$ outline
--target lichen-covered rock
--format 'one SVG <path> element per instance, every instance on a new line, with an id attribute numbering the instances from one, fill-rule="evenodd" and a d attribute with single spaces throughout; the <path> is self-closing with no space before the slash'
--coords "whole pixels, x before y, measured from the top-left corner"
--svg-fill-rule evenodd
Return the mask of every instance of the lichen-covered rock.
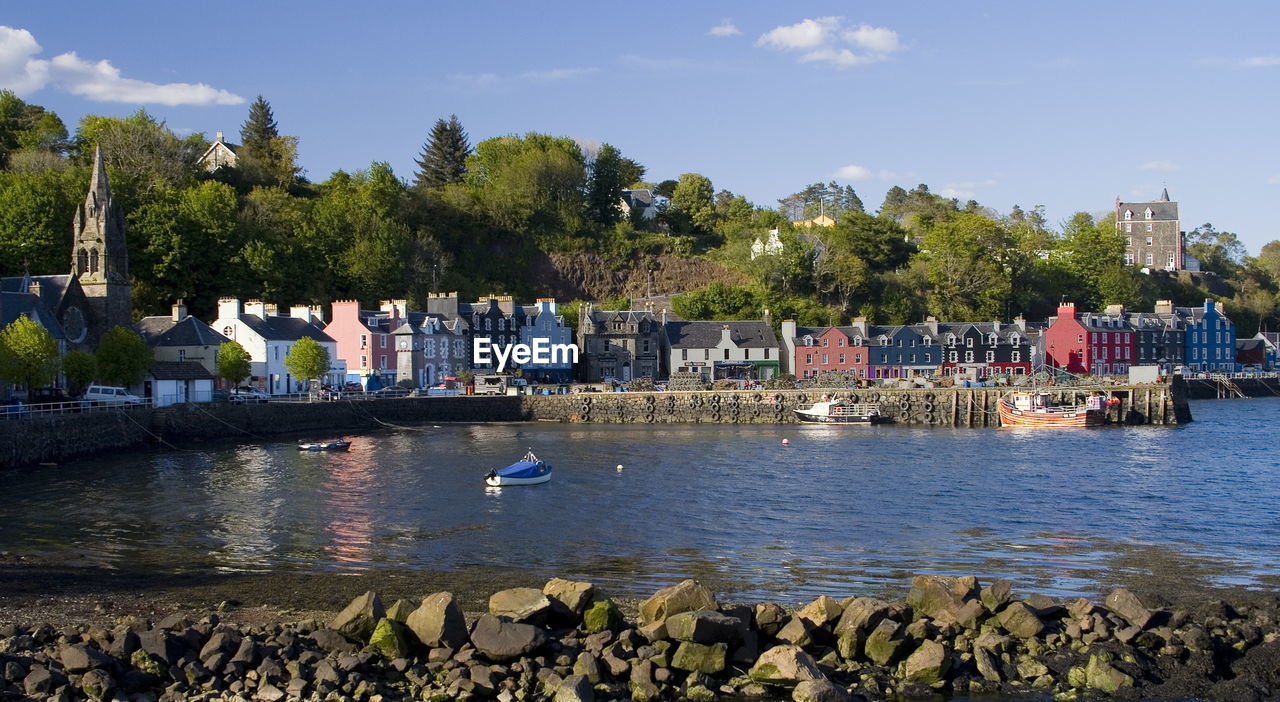
<path id="1" fill-rule="evenodd" d="M 836 621 L 843 615 L 843 609 L 839 602 L 831 597 L 823 595 L 804 607 L 796 613 L 796 617 L 810 621 L 815 627 L 824 628 Z"/>
<path id="2" fill-rule="evenodd" d="M 406 620 L 406 625 L 422 644 L 430 648 L 441 647 L 460 649 L 468 640 L 467 623 L 461 607 L 454 596 L 446 591 L 430 595 L 423 599 L 421 604 Z"/>
<path id="3" fill-rule="evenodd" d="M 950 664 L 950 658 L 946 649 L 935 641 L 925 640 L 920 645 L 906 660 L 904 667 L 904 679 L 908 682 L 917 682 L 927 685 L 932 685 L 943 680 Z"/>
<path id="4" fill-rule="evenodd" d="M 383 618 L 377 622 L 369 641 L 369 645 L 391 661 L 397 658 L 407 658 L 411 653 L 407 626 L 397 621 L 389 618 Z"/>
<path id="5" fill-rule="evenodd" d="M 809 620 L 798 616 L 794 616 L 788 620 L 784 626 L 778 631 L 775 638 L 782 642 L 792 644 L 804 648 L 808 647 L 814 643 L 823 631 Z"/>
<path id="6" fill-rule="evenodd" d="M 583 675 L 571 675 L 563 680 L 555 691 L 554 702 L 594 702 L 595 697 L 592 683 Z"/>
<path id="7" fill-rule="evenodd" d="M 893 611 L 891 603 L 876 598 L 866 597 L 856 597 L 843 602 L 843 613 L 835 627 L 835 633 L 839 633 L 853 629 L 869 632 L 875 629 L 883 619 L 887 618 Z"/>
<path id="8" fill-rule="evenodd" d="M 985 680 L 996 683 L 1001 683 L 1003 678 L 996 660 L 987 649 L 977 648 L 973 651 L 974 663 L 979 673 Z"/>
<path id="9" fill-rule="evenodd" d="M 1127 674 L 1117 669 L 1097 655 L 1092 655 L 1084 671 L 1087 687 L 1103 691 L 1109 694 L 1115 694 L 1121 687 L 1133 687 L 1134 679 Z"/>
<path id="10" fill-rule="evenodd" d="M 825 678 L 813 657 L 798 647 L 791 645 L 780 645 L 765 651 L 757 660 L 748 673 L 749 678 L 756 682 L 770 685 L 793 686 L 805 680 L 815 680 Z"/>
<path id="11" fill-rule="evenodd" d="M 738 639 L 740 620 L 709 609 L 700 609 L 668 616 L 664 622 L 669 638 L 679 641 L 687 641 L 708 644 L 721 642 L 728 643 Z"/>
<path id="12" fill-rule="evenodd" d="M 976 579 L 971 576 L 959 577 L 927 575 L 913 577 L 911 590 L 907 597 L 907 603 L 912 606 L 917 616 L 925 616 L 943 623 L 953 623 L 957 622 L 956 613 L 967 600 L 974 599 L 978 595 Z"/>
<path id="13" fill-rule="evenodd" d="M 998 611 L 1012 600 L 1012 582 L 1002 579 L 981 590 L 980 595 L 981 604 L 990 612 L 995 613 Z"/>
<path id="14" fill-rule="evenodd" d="M 592 600 L 595 594 L 595 589 L 592 583 L 575 581 L 559 578 L 553 578 L 544 585 L 542 591 L 552 603 L 554 609 L 561 614 L 569 613 L 576 614 L 581 614 Z"/>
<path id="15" fill-rule="evenodd" d="M 1012 602 L 997 617 L 1000 624 L 1006 631 L 1022 639 L 1029 639 L 1039 634 L 1044 628 L 1043 622 L 1039 617 L 1036 611 L 1023 602 Z"/>
<path id="16" fill-rule="evenodd" d="M 848 660 L 853 660 L 863 655 L 863 649 L 867 635 L 857 628 L 843 631 L 839 635 L 837 639 L 837 651 L 841 658 Z"/>
<path id="17" fill-rule="evenodd" d="M 109 699 L 115 687 L 115 681 L 106 671 L 99 669 L 93 669 L 84 673 L 80 681 L 80 687 L 91 700 L 102 700 Z"/>
<path id="18" fill-rule="evenodd" d="M 583 614 L 583 627 L 588 633 L 593 634 L 608 631 L 617 632 L 625 628 L 626 622 L 623 613 L 612 600 L 607 598 L 597 598 L 586 609 Z"/>
<path id="19" fill-rule="evenodd" d="M 329 628 L 342 634 L 352 640 L 363 642 L 368 640 L 377 624 L 378 620 L 386 618 L 386 611 L 377 592 L 369 591 L 352 600 L 329 624 Z"/>
<path id="20" fill-rule="evenodd" d="M 538 588 L 511 588 L 494 593 L 489 599 L 489 613 L 497 617 L 505 617 L 515 622 L 528 623 L 541 623 L 551 608 L 551 600 Z"/>
<path id="21" fill-rule="evenodd" d="M 1144 629 L 1150 621 L 1153 615 L 1131 591 L 1120 587 L 1108 595 L 1105 602 L 1107 608 L 1121 617 L 1131 625 Z"/>
<path id="22" fill-rule="evenodd" d="M 901 634 L 901 624 L 885 618 L 871 633 L 864 644 L 865 655 L 874 663 L 881 666 L 886 665 L 892 661 L 898 653 L 903 644 L 904 640 Z"/>
<path id="23" fill-rule="evenodd" d="M 402 623 L 406 622 L 409 615 L 416 609 L 412 603 L 404 599 L 397 599 L 391 606 L 386 608 L 386 618 Z"/>
<path id="24" fill-rule="evenodd" d="M 788 617 L 784 609 L 775 603 L 762 603 L 756 605 L 754 609 L 754 616 L 757 628 L 761 633 L 767 636 L 774 636 L 781 629 Z"/>
<path id="25" fill-rule="evenodd" d="M 674 586 L 662 589 L 640 604 L 639 611 L 640 623 L 645 624 L 664 620 L 673 614 L 700 609 L 718 610 L 719 606 L 710 590 L 702 586 L 692 579 L 688 579 Z"/>
<path id="26" fill-rule="evenodd" d="M 711 674 L 715 674 L 724 670 L 726 665 L 727 643 L 717 643 L 706 645 L 690 641 L 682 641 L 677 648 L 671 659 L 671 666 L 681 670 Z"/>

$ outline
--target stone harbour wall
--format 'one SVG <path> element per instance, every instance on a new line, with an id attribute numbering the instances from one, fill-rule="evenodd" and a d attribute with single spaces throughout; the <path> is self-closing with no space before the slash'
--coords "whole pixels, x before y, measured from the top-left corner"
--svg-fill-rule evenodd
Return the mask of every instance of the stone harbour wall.
<path id="1" fill-rule="evenodd" d="M 10 418 L 0 421 L 0 468 L 23 466 L 90 455 L 142 445 L 149 440 L 148 432 L 154 410 L 146 409 L 119 410 Z"/>
<path id="2" fill-rule="evenodd" d="M 876 403 L 882 415 L 898 424 L 957 427 L 999 427 L 997 403 L 1009 388 L 983 388 L 888 389 L 884 388 L 812 390 L 659 392 L 647 393 L 590 393 L 571 395 L 525 397 L 528 416 L 533 420 L 591 423 L 636 423 L 797 424 L 794 410 L 827 394 L 854 403 Z M 1110 423 L 1172 425 L 1191 421 L 1184 386 L 1173 384 L 1096 387 L 1121 402 L 1108 411 Z M 1081 399 L 1095 388 L 1045 388 L 1057 400 Z"/>

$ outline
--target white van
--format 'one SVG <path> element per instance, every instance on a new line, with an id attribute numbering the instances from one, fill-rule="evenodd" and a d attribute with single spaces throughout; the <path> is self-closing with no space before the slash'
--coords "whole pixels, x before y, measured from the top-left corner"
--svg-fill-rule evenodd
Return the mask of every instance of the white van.
<path id="1" fill-rule="evenodd" d="M 484 395 L 489 394 L 502 395 L 506 394 L 507 386 L 507 377 L 498 375 L 477 375 L 474 379 L 474 395 Z"/>
<path id="2" fill-rule="evenodd" d="M 81 406 L 112 405 L 140 405 L 144 403 L 143 398 L 130 393 L 123 387 L 92 385 L 86 389 L 81 398 Z"/>

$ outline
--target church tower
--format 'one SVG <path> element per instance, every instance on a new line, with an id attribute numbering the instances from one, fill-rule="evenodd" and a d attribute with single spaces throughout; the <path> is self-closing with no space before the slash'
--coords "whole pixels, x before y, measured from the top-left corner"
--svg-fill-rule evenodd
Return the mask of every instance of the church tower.
<path id="1" fill-rule="evenodd" d="M 129 326 L 132 322 L 131 288 L 129 278 L 126 234 L 123 214 L 113 204 L 100 146 L 95 151 L 92 174 L 85 203 L 77 210 L 74 221 L 72 271 L 88 300 L 91 311 L 90 329 L 93 343 L 114 326 Z"/>

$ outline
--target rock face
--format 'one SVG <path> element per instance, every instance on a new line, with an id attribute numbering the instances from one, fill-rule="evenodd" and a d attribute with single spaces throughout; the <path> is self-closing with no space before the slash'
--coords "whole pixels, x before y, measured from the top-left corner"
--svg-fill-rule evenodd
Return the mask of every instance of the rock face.
<path id="1" fill-rule="evenodd" d="M 1115 590 L 1107 596 L 1105 603 L 1107 608 L 1116 613 L 1131 625 L 1141 629 L 1146 627 L 1153 615 L 1132 592 L 1123 588 Z"/>
<path id="2" fill-rule="evenodd" d="M 772 685 L 793 686 L 805 680 L 817 680 L 825 678 L 812 656 L 799 647 L 791 645 L 774 646 L 762 654 L 748 672 L 749 677 L 756 682 Z"/>
<path id="3" fill-rule="evenodd" d="M 389 618 L 385 618 L 378 621 L 369 641 L 369 645 L 389 659 L 409 657 L 410 653 L 408 630 L 404 625 L 397 621 Z"/>
<path id="4" fill-rule="evenodd" d="M 583 614 L 583 624 L 586 631 L 592 634 L 608 631 L 620 631 L 625 625 L 625 619 L 620 609 L 608 598 L 595 599 L 588 607 Z M 661 626 L 661 622 L 656 623 Z"/>
<path id="5" fill-rule="evenodd" d="M 471 633 L 471 641 L 477 650 L 492 660 L 501 662 L 517 658 L 531 652 L 544 644 L 548 638 L 541 628 L 526 624 L 503 621 L 492 615 L 482 615 L 477 621 Z"/>
<path id="6" fill-rule="evenodd" d="M 447 647 L 455 650 L 462 647 L 468 640 L 467 626 L 464 614 L 455 597 L 449 592 L 439 592 L 424 598 L 420 606 L 410 614 L 406 621 L 406 625 L 423 645 L 430 647 Z"/>
<path id="7" fill-rule="evenodd" d="M 895 658 L 903 643 L 901 632 L 902 627 L 896 622 L 887 619 L 882 621 L 868 637 L 864 645 L 865 654 L 870 660 L 878 665 L 886 665 Z"/>
<path id="8" fill-rule="evenodd" d="M 664 621 L 673 614 L 701 609 L 719 610 L 719 606 L 710 590 L 700 585 L 695 580 L 685 580 L 677 585 L 660 590 L 640 604 L 639 617 L 642 624 Z"/>
<path id="9" fill-rule="evenodd" d="M 497 617 L 503 617 L 515 622 L 540 622 L 544 620 L 551 608 L 551 602 L 541 590 L 534 588 L 513 588 L 494 593 L 489 600 L 489 613 Z"/>
<path id="10" fill-rule="evenodd" d="M 386 613 L 379 595 L 372 590 L 356 598 L 329 623 L 329 628 L 342 634 L 355 641 L 366 642 L 372 634 L 378 620 L 386 618 Z"/>

